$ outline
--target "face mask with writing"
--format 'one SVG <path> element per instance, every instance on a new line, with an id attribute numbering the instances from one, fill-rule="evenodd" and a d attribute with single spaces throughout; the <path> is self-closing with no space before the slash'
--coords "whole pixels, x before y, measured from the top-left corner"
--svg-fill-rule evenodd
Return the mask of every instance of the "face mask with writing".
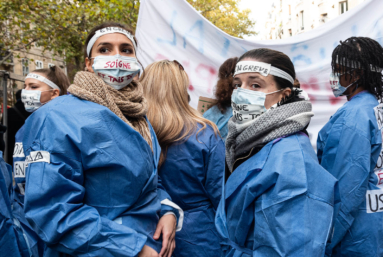
<path id="1" fill-rule="evenodd" d="M 51 90 L 42 91 L 36 90 L 30 90 L 22 89 L 21 97 L 22 101 L 27 112 L 33 112 L 35 111 L 43 105 L 46 103 L 40 103 L 41 94 L 42 92 L 51 91 Z"/>
<path id="2" fill-rule="evenodd" d="M 237 123 L 242 124 L 253 121 L 268 110 L 264 106 L 267 95 L 275 93 L 282 90 L 275 91 L 267 94 L 262 92 L 238 88 L 233 91 L 232 96 L 232 101 L 233 115 Z M 275 106 L 272 107 L 275 108 Z"/>
<path id="3" fill-rule="evenodd" d="M 127 57 L 121 56 L 117 54 L 113 56 L 98 56 L 94 58 L 94 62 L 92 66 L 94 72 L 98 76 L 104 80 L 104 82 L 111 86 L 117 90 L 119 90 L 124 87 L 127 86 L 140 71 L 140 68 L 137 59 L 132 57 Z"/>
<path id="4" fill-rule="evenodd" d="M 346 87 L 341 86 L 340 81 L 340 76 L 341 76 L 347 73 L 340 74 L 338 73 L 331 73 L 330 78 L 330 83 L 333 93 L 335 97 L 343 96 L 347 96 L 343 94 L 350 86 L 354 85 L 357 81 L 356 81 L 352 83 Z M 354 92 L 356 89 L 355 87 Z"/>

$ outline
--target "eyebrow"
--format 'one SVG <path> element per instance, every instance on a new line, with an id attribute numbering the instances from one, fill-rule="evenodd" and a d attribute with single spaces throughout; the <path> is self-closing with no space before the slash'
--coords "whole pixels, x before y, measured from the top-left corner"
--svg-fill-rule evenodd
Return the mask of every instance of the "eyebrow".
<path id="1" fill-rule="evenodd" d="M 96 46 L 99 46 L 103 45 L 103 46 L 107 45 L 111 45 L 111 43 L 105 42 L 102 42 Z"/>
<path id="2" fill-rule="evenodd" d="M 113 45 L 111 43 L 107 42 L 101 42 L 96 46 L 105 45 Z M 123 46 L 128 46 L 133 47 L 132 44 L 128 43 L 124 43 L 120 45 Z"/>
<path id="3" fill-rule="evenodd" d="M 132 44 L 128 43 L 124 43 L 120 45 L 123 46 L 129 46 L 133 48 Z"/>

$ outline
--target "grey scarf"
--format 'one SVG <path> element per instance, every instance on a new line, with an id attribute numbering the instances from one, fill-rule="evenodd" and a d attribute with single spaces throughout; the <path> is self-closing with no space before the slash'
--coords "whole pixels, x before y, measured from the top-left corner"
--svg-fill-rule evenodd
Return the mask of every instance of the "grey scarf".
<path id="1" fill-rule="evenodd" d="M 274 109 L 271 109 L 246 126 L 241 125 L 237 123 L 234 116 L 229 120 L 228 125 L 229 132 L 226 141 L 226 162 L 231 172 L 233 172 L 233 167 L 236 157 L 248 152 L 255 146 L 265 144 L 275 139 L 301 131 L 308 125 L 313 115 L 312 111 L 312 105 L 310 101 L 305 100 L 282 105 Z"/>

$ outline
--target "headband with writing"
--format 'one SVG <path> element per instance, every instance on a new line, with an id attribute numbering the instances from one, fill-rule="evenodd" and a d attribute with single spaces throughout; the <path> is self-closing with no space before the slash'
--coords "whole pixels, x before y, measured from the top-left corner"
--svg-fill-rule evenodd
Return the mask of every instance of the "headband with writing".
<path id="1" fill-rule="evenodd" d="M 239 75 L 237 74 L 255 72 L 262 74 L 261 75 L 266 77 L 270 74 L 284 79 L 289 81 L 292 85 L 294 84 L 294 80 L 291 75 L 290 75 L 286 72 L 269 64 L 261 62 L 251 61 L 241 61 L 237 63 L 235 70 L 234 76 Z"/>
<path id="2" fill-rule="evenodd" d="M 87 54 L 89 58 L 90 54 L 90 53 L 93 46 L 97 39 L 102 36 L 107 34 L 118 33 L 119 33 L 123 34 L 131 40 L 135 51 L 136 53 L 136 45 L 134 40 L 134 36 L 131 33 L 124 29 L 119 27 L 107 27 L 96 31 L 92 38 L 90 39 L 88 44 L 87 47 Z"/>
<path id="3" fill-rule="evenodd" d="M 52 88 L 54 89 L 58 89 L 61 92 L 60 88 L 54 83 L 48 79 L 42 76 L 35 73 L 29 73 L 26 77 L 26 79 L 31 78 L 36 79 L 46 84 Z"/>
<path id="4" fill-rule="evenodd" d="M 337 54 L 336 59 L 336 63 L 340 65 L 355 69 L 361 69 L 361 63 L 356 61 L 349 60 L 344 57 L 339 61 L 339 58 Z M 370 64 L 370 70 L 373 72 L 382 72 L 383 70 L 383 69 L 374 65 Z"/>

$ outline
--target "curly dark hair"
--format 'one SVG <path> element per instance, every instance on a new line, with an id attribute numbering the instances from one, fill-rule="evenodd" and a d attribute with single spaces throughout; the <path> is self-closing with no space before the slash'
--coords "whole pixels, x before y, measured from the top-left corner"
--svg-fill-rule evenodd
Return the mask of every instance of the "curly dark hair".
<path id="1" fill-rule="evenodd" d="M 351 80 L 355 76 L 359 76 L 360 79 L 357 82 L 358 86 L 361 87 L 377 97 L 381 101 L 383 97 L 383 78 L 380 69 L 383 68 L 383 47 L 376 41 L 367 37 L 350 37 L 344 41 L 340 41 L 340 45 L 335 48 L 332 54 L 332 71 L 335 72 L 345 73 L 346 80 L 349 80 L 348 76 L 351 76 Z"/>
<path id="2" fill-rule="evenodd" d="M 238 60 L 238 58 L 236 57 L 235 57 L 227 59 L 221 66 L 220 65 L 218 77 L 219 79 L 216 86 L 215 95 L 217 102 L 216 104 L 219 109 L 223 115 L 225 112 L 227 107 L 230 107 L 231 103 L 231 96 L 234 89 L 233 85 L 233 76 L 236 64 Z"/>

